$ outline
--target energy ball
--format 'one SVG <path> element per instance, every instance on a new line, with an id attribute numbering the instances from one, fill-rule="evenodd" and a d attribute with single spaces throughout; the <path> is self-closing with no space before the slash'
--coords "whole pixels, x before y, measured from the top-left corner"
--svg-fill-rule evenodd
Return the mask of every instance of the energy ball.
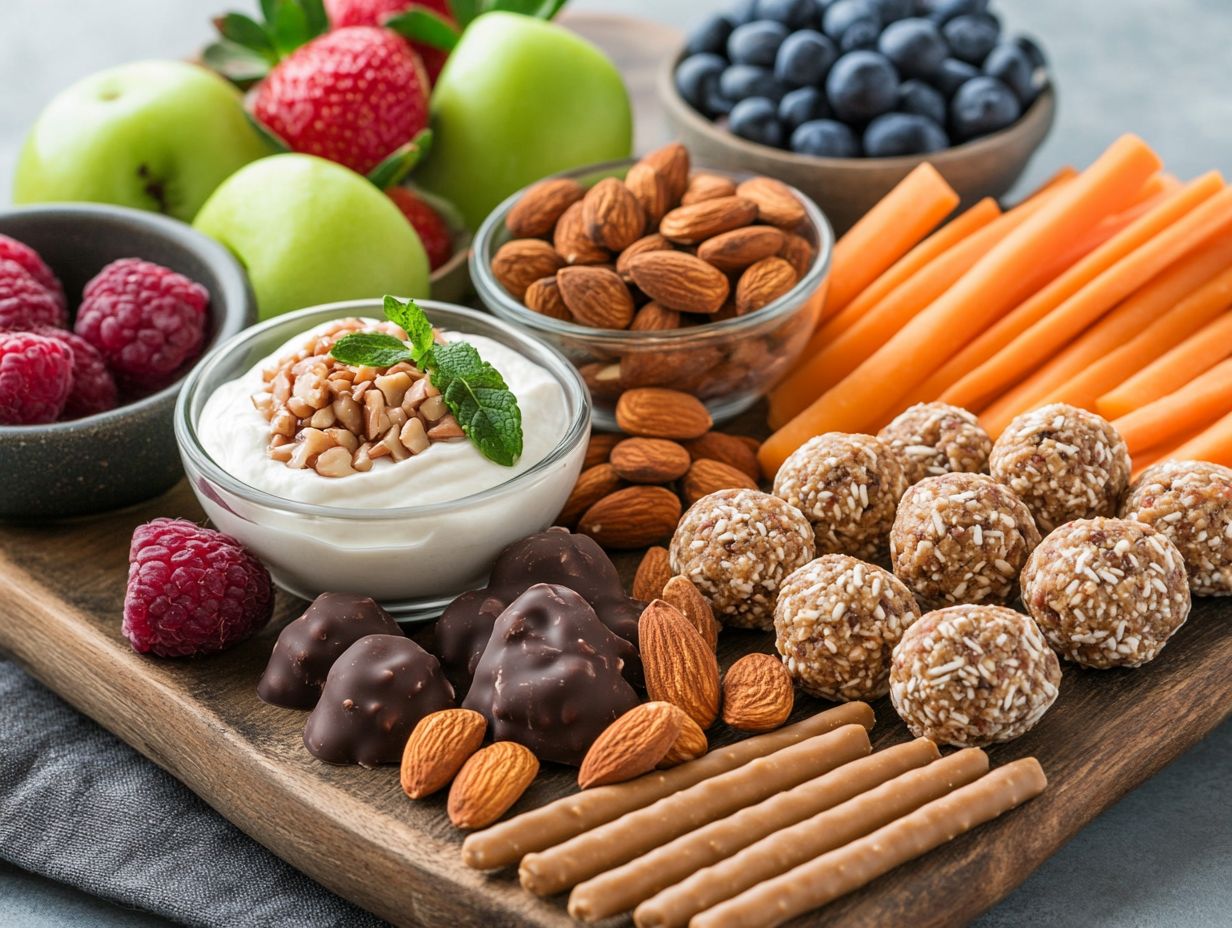
<path id="1" fill-rule="evenodd" d="M 898 454 L 909 483 L 914 484 L 927 477 L 953 472 L 980 473 L 987 472 L 992 441 L 973 413 L 943 402 L 914 404 L 883 429 L 877 436 Z"/>
<path id="2" fill-rule="evenodd" d="M 869 435 L 833 432 L 820 435 L 809 440 L 788 457 L 776 475 L 773 488 L 774 494 L 802 512 L 813 526 L 817 553 L 845 553 L 865 559 L 874 559 L 885 554 L 888 536 L 899 501 L 909 484 L 897 455 L 878 439 Z"/>
<path id="3" fill-rule="evenodd" d="M 1121 515 L 1150 525 L 1170 539 L 1176 546 L 1184 559 L 1191 591 L 1195 595 L 1232 595 L 1232 469 L 1214 464 L 1195 461 L 1166 461 L 1147 468 L 1133 484 L 1121 510 Z"/>
<path id="4" fill-rule="evenodd" d="M 780 589 L 774 616 L 777 648 L 792 679 L 811 695 L 838 702 L 877 697 L 888 692 L 890 655 L 907 627 L 920 617 L 920 611 L 910 591 L 889 571 L 847 555 L 827 554 L 791 573 Z"/>
<path id="5" fill-rule="evenodd" d="M 999 605 L 960 605 L 929 612 L 908 628 L 893 653 L 890 672 L 890 697 L 895 709 L 914 735 L 957 747 L 979 746 L 1012 740 L 1032 729 L 1056 699 L 1061 677 L 1060 663 L 1031 617 Z"/>
<path id="6" fill-rule="evenodd" d="M 992 477 L 1009 487 L 1029 507 L 1039 528 L 1046 532 L 1075 519 L 1115 515 L 1128 484 L 1132 464 L 1125 442 L 1107 420 L 1093 413 L 1065 404 L 1050 404 L 1015 418 L 993 445 L 989 463 Z"/>
<path id="7" fill-rule="evenodd" d="M 1171 636 L 1185 621 L 1190 611 L 1190 596 L 1182 555 L 1168 538 L 1144 523 L 1129 520 L 1100 518 L 1069 522 L 1048 535 L 1030 557 L 1021 577 L 1023 602 L 1053 648 L 1070 661 L 1092 668 L 1137 667 L 1155 658 Z"/>
<path id="8" fill-rule="evenodd" d="M 894 572 L 925 605 L 1003 603 L 1012 598 L 1020 571 L 1041 538 L 1028 508 L 1007 488 L 986 475 L 958 473 L 926 478 L 908 490 L 900 504 L 889 541 Z"/>
<path id="9" fill-rule="evenodd" d="M 775 601 L 783 579 L 814 558 L 813 529 L 801 511 L 772 495 L 744 488 L 721 490 L 698 499 L 683 516 L 670 543 L 669 557 L 672 573 L 688 577 L 708 599 L 717 617 L 728 627 L 772 629 Z"/>

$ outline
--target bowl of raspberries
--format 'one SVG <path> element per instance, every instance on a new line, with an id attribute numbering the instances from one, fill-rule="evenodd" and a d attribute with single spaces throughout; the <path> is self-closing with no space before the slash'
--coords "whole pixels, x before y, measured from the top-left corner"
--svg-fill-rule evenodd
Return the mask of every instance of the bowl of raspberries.
<path id="1" fill-rule="evenodd" d="M 1051 128 L 1056 106 L 1046 57 L 1035 39 L 1008 29 L 989 0 L 738 0 L 726 10 L 701 19 L 689 33 L 681 53 L 663 70 L 658 87 L 672 124 L 687 144 L 709 163 L 776 176 L 804 190 L 825 209 L 838 231 L 846 229 L 919 162 L 929 160 L 968 203 L 984 196 L 1000 196 L 1010 189 Z"/>
<path id="2" fill-rule="evenodd" d="M 172 426 L 173 408 L 181 379 L 210 346 L 240 331 L 254 320 L 254 304 L 244 271 L 226 249 L 173 219 L 134 210 L 90 204 L 62 204 L 0 211 L 0 466 L 7 477 L 0 486 L 0 519 L 57 518 L 113 509 L 151 497 L 169 488 L 182 474 Z"/>

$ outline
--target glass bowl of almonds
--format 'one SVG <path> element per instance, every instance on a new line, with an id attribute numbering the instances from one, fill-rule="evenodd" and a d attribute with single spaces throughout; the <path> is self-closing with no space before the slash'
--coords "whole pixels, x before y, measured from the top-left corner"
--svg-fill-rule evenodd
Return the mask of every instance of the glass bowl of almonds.
<path id="1" fill-rule="evenodd" d="M 660 386 L 689 393 L 704 401 L 716 423 L 731 418 L 753 405 L 790 369 L 814 329 L 824 299 L 834 239 L 829 222 L 816 204 L 798 191 L 772 178 L 692 167 L 686 148 L 672 143 L 641 158 L 596 165 L 547 178 L 510 197 L 489 215 L 477 232 L 470 260 L 472 280 L 484 305 L 499 318 L 529 331 L 561 350 L 578 369 L 592 394 L 596 426 L 613 428 L 615 403 L 626 389 Z"/>

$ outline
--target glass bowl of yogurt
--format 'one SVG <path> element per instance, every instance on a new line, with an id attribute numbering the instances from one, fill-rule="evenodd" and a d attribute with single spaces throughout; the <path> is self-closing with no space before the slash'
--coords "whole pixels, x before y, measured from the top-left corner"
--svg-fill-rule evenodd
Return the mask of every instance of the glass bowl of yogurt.
<path id="1" fill-rule="evenodd" d="M 417 301 L 445 341 L 467 340 L 499 371 L 517 398 L 522 417 L 523 451 L 512 467 L 490 461 L 467 439 L 436 441 L 421 452 L 396 461 L 391 455 L 373 461 L 370 469 L 340 477 L 323 476 L 311 468 L 293 468 L 270 455 L 270 422 L 252 401 L 268 380 L 264 372 L 343 319 L 360 318 L 375 328 L 383 319 L 382 302 L 374 299 L 330 304 L 283 315 L 248 329 L 216 348 L 195 368 L 184 385 L 175 412 L 175 433 L 190 485 L 213 525 L 247 545 L 268 567 L 277 585 L 306 600 L 324 592 L 351 592 L 372 596 L 401 619 L 435 617 L 457 594 L 482 585 L 497 554 L 510 542 L 548 527 L 561 510 L 582 467 L 591 420 L 590 395 L 575 368 L 556 349 L 485 314 L 445 303 Z"/>

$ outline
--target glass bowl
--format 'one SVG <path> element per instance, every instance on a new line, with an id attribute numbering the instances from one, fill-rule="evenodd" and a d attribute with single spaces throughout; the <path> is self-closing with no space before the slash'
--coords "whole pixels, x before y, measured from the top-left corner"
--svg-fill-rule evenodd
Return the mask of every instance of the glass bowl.
<path id="1" fill-rule="evenodd" d="M 240 481 L 217 463 L 204 447 L 198 429 L 206 402 L 219 387 L 240 377 L 295 336 L 331 320 L 353 316 L 383 318 L 380 300 L 358 300 L 315 307 L 283 315 L 240 333 L 211 352 L 187 379 L 175 409 L 175 433 L 190 485 L 213 525 L 247 545 L 267 566 L 277 584 L 298 597 L 310 599 L 323 592 L 351 592 L 372 596 L 401 619 L 425 619 L 435 616 L 458 594 L 482 585 L 497 554 L 509 543 L 549 526 L 561 510 L 580 471 L 589 434 L 591 410 L 587 390 L 574 368 L 554 349 L 483 313 L 426 300 L 419 303 L 436 326 L 459 333 L 485 336 L 506 345 L 549 372 L 563 389 L 566 415 L 559 428 L 560 438 L 543 458 L 497 485 L 453 500 L 381 509 L 312 504 L 283 498 Z M 406 487 L 407 499 L 413 499 L 414 484 Z"/>
<path id="2" fill-rule="evenodd" d="M 667 387 L 699 396 L 716 422 L 726 421 L 752 406 L 788 372 L 806 345 L 824 302 L 834 238 L 828 219 L 810 199 L 792 187 L 807 211 L 806 228 L 800 230 L 817 251 L 812 265 L 790 292 L 759 310 L 743 316 L 666 331 L 634 331 L 595 328 L 549 317 L 531 310 L 504 290 L 491 271 L 491 257 L 511 237 L 504 220 L 524 190 L 503 201 L 484 221 L 475 237 L 470 259 L 471 278 L 484 305 L 499 318 L 527 330 L 560 350 L 579 370 L 592 394 L 596 427 L 614 430 L 614 407 L 622 392 L 633 387 Z M 558 176 L 571 178 L 588 187 L 607 177 L 623 177 L 635 158 L 578 169 Z M 696 167 L 740 183 L 754 174 Z"/>

